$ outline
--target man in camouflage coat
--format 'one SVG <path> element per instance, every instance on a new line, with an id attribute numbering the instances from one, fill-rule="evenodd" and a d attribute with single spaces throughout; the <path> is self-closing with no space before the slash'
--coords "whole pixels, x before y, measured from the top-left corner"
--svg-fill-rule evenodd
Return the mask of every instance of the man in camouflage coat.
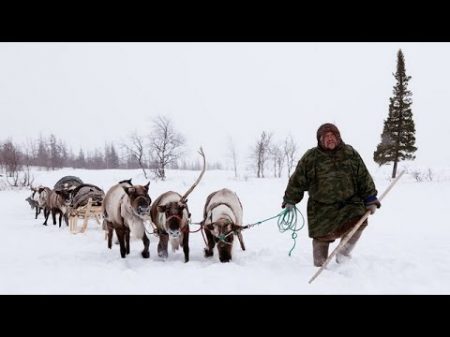
<path id="1" fill-rule="evenodd" d="M 342 141 L 338 128 L 329 122 L 319 127 L 317 134 L 318 146 L 307 151 L 299 161 L 295 170 L 288 183 L 283 200 L 282 207 L 291 208 L 303 199 L 305 190 L 309 193 L 307 208 L 309 235 L 313 240 L 313 253 L 314 265 L 320 267 L 327 260 L 329 244 L 338 238 L 341 238 L 354 227 L 361 217 L 370 209 L 372 215 L 381 205 L 377 197 L 377 191 L 373 181 L 362 159 L 356 150 Z M 367 219 L 358 229 L 336 257 L 338 263 L 346 258 L 350 257 L 350 253 L 367 224 Z"/>

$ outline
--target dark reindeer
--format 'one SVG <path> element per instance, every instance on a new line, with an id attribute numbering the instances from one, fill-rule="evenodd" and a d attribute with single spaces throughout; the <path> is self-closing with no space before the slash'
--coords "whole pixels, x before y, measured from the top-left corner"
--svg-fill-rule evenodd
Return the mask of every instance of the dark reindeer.
<path id="1" fill-rule="evenodd" d="M 202 225 L 206 235 L 208 247 L 204 251 L 205 257 L 209 257 L 213 256 L 214 246 L 217 244 L 220 262 L 229 262 L 232 258 L 232 251 L 235 233 L 238 237 L 242 250 L 246 250 L 241 232 L 242 228 L 243 208 L 237 194 L 225 188 L 218 191 L 211 193 L 207 198 L 204 209 Z"/>
<path id="2" fill-rule="evenodd" d="M 203 168 L 200 175 L 188 191 L 182 197 L 179 193 L 171 191 L 166 192 L 159 196 L 152 205 L 151 210 L 151 218 L 156 227 L 159 236 L 158 251 L 158 256 L 164 258 L 168 258 L 168 243 L 170 238 L 173 253 L 182 246 L 186 263 L 189 261 L 189 223 L 190 215 L 187 204 L 187 198 L 200 181 L 206 169 L 206 160 L 202 147 L 199 152 L 203 159 Z"/>
<path id="3" fill-rule="evenodd" d="M 61 227 L 62 217 L 68 227 L 68 212 L 70 204 L 70 200 L 71 190 L 76 187 L 72 187 L 69 189 L 57 189 L 51 190 L 48 196 L 46 204 L 46 212 L 44 209 L 45 221 L 42 225 L 47 225 L 47 221 L 51 211 L 54 226 L 56 224 L 56 214 L 59 214 L 59 227 Z"/>
<path id="4" fill-rule="evenodd" d="M 35 209 L 35 218 L 36 220 L 38 216 L 43 208 L 39 206 L 39 187 L 37 188 L 35 188 L 31 186 L 30 188 L 32 192 L 31 196 L 25 199 L 30 205 L 31 209 Z"/>
<path id="5" fill-rule="evenodd" d="M 120 182 L 109 189 L 103 201 L 104 211 L 104 226 L 108 231 L 108 248 L 112 249 L 112 239 L 114 229 L 119 240 L 121 257 L 124 258 L 130 253 L 130 232 L 135 237 L 143 240 L 144 248 L 141 254 L 143 258 L 149 258 L 149 246 L 150 242 L 145 233 L 144 220 L 150 220 L 150 211 L 151 199 L 148 193 L 150 182 L 144 186 L 140 185 L 132 185 L 131 179 Z"/>
<path id="6" fill-rule="evenodd" d="M 47 221 L 49 213 L 50 213 L 50 209 L 48 205 L 49 199 L 49 197 L 51 193 L 51 189 L 48 187 L 43 186 L 39 186 L 37 191 L 38 195 L 38 204 L 40 208 L 44 210 L 44 216 L 45 220 L 43 224 L 43 225 L 47 225 Z"/>

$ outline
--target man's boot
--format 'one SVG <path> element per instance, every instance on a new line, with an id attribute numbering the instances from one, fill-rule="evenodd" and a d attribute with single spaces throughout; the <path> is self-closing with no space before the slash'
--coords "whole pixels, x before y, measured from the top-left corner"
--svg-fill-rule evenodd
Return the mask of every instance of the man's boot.
<path id="1" fill-rule="evenodd" d="M 366 226 L 366 225 L 363 224 L 362 226 L 358 228 L 358 229 L 350 239 L 340 250 L 336 255 L 336 262 L 338 263 L 342 263 L 350 259 L 351 259 L 351 254 L 350 254 L 354 247 L 356 243 L 360 238 L 362 233 Z"/>
<path id="2" fill-rule="evenodd" d="M 319 267 L 323 265 L 326 260 L 328 256 L 329 242 L 325 241 L 320 241 L 316 239 L 313 239 L 313 254 L 314 266 Z"/>

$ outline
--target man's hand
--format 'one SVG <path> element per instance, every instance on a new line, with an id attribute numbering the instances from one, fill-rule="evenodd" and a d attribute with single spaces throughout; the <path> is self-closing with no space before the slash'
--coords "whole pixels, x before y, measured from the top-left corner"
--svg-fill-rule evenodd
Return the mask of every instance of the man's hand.
<path id="1" fill-rule="evenodd" d="M 287 208 L 285 209 L 290 210 L 294 208 L 295 207 L 294 205 L 289 203 L 283 202 L 281 206 L 283 208 Z"/>
<path id="2" fill-rule="evenodd" d="M 371 215 L 375 213 L 376 209 L 381 207 L 381 205 L 380 201 L 376 198 L 375 199 L 371 201 L 366 203 L 365 205 L 367 210 L 370 210 L 370 213 Z"/>

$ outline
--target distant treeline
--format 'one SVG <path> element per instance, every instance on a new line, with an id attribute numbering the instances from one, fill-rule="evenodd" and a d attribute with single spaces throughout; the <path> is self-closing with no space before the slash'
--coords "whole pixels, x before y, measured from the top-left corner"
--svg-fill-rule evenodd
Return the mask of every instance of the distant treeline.
<path id="1" fill-rule="evenodd" d="M 51 170 L 67 167 L 89 169 L 140 169 L 141 166 L 136 157 L 127 147 L 119 145 L 118 147 L 112 143 L 106 143 L 104 147 L 88 151 L 81 149 L 76 155 L 72 149 L 67 146 L 64 141 L 51 134 L 50 136 L 28 141 L 24 144 L 19 144 L 10 139 L 0 140 L 0 165 L 1 171 L 11 176 L 16 172 L 34 166 L 45 168 Z M 196 170 L 200 170 L 201 166 L 200 161 L 188 161 L 180 158 L 175 162 L 170 164 L 169 168 L 175 169 Z M 155 160 L 148 160 L 141 164 L 147 169 L 156 169 L 158 165 Z M 207 168 L 214 169 L 222 169 L 221 163 L 209 163 Z"/>
<path id="2" fill-rule="evenodd" d="M 113 143 L 105 143 L 104 147 L 91 150 L 81 149 L 76 153 L 61 139 L 52 134 L 46 137 L 41 135 L 38 139 L 30 139 L 24 144 L 15 143 L 12 139 L 0 140 L 0 169 L 9 178 L 8 182 L 13 186 L 28 186 L 33 182 L 30 173 L 30 167 L 39 167 L 51 170 L 67 167 L 85 169 L 141 169 L 145 178 L 149 178 L 149 172 L 153 173 L 154 178 L 164 180 L 166 176 L 165 169 L 198 170 L 202 169 L 201 159 L 193 160 L 187 160 L 184 136 L 175 129 L 171 120 L 164 116 L 159 116 L 153 119 L 151 130 L 146 134 L 139 134 L 135 131 L 130 133 L 126 139 L 117 145 Z M 265 178 L 268 170 L 275 177 L 281 177 L 283 170 L 289 177 L 298 158 L 298 147 L 292 136 L 286 134 L 282 140 L 275 140 L 273 132 L 263 131 L 249 150 L 246 166 L 252 168 L 257 178 Z M 238 171 L 240 157 L 233 141 L 229 137 L 228 152 L 222 160 L 230 162 L 237 178 L 239 176 Z M 211 162 L 206 160 L 207 169 L 224 169 L 223 162 Z"/>

